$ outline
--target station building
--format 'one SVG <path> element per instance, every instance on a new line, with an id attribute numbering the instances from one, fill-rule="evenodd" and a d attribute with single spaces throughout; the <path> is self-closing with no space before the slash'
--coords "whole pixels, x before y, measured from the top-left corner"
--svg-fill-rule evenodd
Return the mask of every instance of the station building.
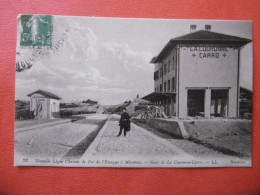
<path id="1" fill-rule="evenodd" d="M 205 30 L 196 31 L 196 25 L 190 25 L 191 33 L 171 39 L 165 46 L 158 55 L 151 60 L 151 63 L 155 64 L 154 79 L 154 92 L 142 98 L 150 101 L 155 104 L 163 107 L 164 111 L 167 116 L 175 116 L 181 118 L 189 116 L 218 117 L 239 117 L 239 102 L 240 86 L 239 82 L 240 60 L 240 52 L 243 46 L 251 42 L 251 40 L 239 37 L 213 32 L 211 30 L 211 25 L 205 25 Z"/>
<path id="2" fill-rule="evenodd" d="M 36 91 L 31 93 L 26 96 L 30 97 L 30 111 L 32 111 L 34 115 L 35 118 L 40 119 L 53 119 L 53 118 L 58 116 L 59 115 L 60 107 L 60 100 L 61 98 L 54 94 L 43 90 L 38 90 Z"/>

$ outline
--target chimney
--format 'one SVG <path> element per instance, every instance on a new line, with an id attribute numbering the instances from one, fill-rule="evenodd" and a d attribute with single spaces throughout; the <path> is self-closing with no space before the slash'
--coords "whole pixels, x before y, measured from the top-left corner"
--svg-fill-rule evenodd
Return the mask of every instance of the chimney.
<path id="1" fill-rule="evenodd" d="M 205 25 L 205 31 L 211 31 L 211 25 Z"/>
<path id="2" fill-rule="evenodd" d="M 197 31 L 196 30 L 196 25 L 190 25 L 190 33 Z"/>

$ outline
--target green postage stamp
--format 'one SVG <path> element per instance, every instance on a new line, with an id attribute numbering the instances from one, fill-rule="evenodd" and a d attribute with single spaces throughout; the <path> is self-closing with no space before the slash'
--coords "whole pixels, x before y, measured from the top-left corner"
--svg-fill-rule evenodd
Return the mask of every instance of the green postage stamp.
<path id="1" fill-rule="evenodd" d="M 22 46 L 40 46 L 38 47 L 47 46 L 52 46 L 52 16 L 50 15 L 22 15 L 21 19 L 22 29 L 20 44 Z"/>

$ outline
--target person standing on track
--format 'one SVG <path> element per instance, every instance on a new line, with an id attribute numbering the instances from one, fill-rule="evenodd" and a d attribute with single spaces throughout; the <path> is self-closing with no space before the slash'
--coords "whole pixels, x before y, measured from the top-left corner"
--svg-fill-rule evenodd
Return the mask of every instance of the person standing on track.
<path id="1" fill-rule="evenodd" d="M 120 131 L 117 137 L 119 137 L 122 133 L 123 128 L 124 130 L 124 136 L 126 136 L 126 132 L 129 131 L 130 131 L 130 118 L 131 118 L 128 113 L 127 114 L 125 107 L 123 110 L 123 114 L 122 112 L 121 117 L 119 121 Z"/>

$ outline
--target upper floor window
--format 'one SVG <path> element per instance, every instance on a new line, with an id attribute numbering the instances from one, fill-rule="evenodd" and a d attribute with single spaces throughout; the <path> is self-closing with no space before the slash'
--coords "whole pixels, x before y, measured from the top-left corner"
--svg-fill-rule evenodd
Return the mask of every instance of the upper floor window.
<path id="1" fill-rule="evenodd" d="M 170 60 L 168 60 L 168 72 L 170 72 Z"/>
<path id="2" fill-rule="evenodd" d="M 166 92 L 167 88 L 167 84 L 168 83 L 164 82 L 164 92 Z"/>
<path id="3" fill-rule="evenodd" d="M 175 58 L 173 57 L 172 65 L 172 69 L 174 69 L 175 65 Z"/>
<path id="4" fill-rule="evenodd" d="M 158 80 L 159 78 L 159 71 L 155 71 L 157 72 L 154 72 L 154 80 Z"/>
<path id="5" fill-rule="evenodd" d="M 163 75 L 163 68 L 161 66 L 160 71 L 160 77 L 164 76 Z"/>
<path id="6" fill-rule="evenodd" d="M 167 71 L 167 64 L 164 64 L 164 75 L 166 75 Z"/>
<path id="7" fill-rule="evenodd" d="M 170 80 L 168 80 L 168 91 L 170 91 Z"/>

